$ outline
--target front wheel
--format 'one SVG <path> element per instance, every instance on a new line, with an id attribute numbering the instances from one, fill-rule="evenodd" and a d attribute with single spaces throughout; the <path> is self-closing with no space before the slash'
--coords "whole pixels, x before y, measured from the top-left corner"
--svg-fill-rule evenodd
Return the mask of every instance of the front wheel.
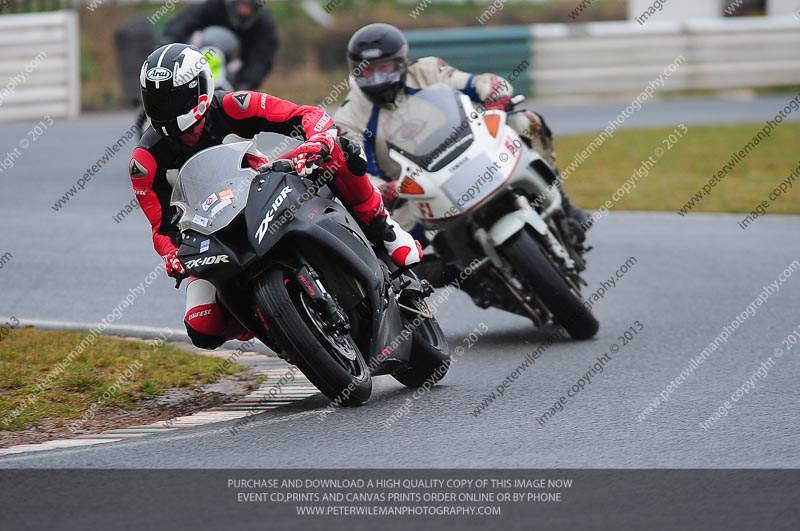
<path id="1" fill-rule="evenodd" d="M 522 230 L 513 236 L 499 248 L 514 270 L 536 295 L 553 315 L 555 322 L 563 326 L 573 339 L 587 339 L 593 337 L 599 329 L 599 322 L 584 305 L 581 299 L 571 288 L 540 248 L 538 243 L 527 230 Z"/>
<path id="2" fill-rule="evenodd" d="M 371 374 L 354 340 L 349 334 L 332 329 L 293 277 L 278 269 L 265 273 L 256 289 L 256 301 L 273 334 L 292 361 L 319 390 L 338 405 L 358 405 L 368 401 L 372 391 Z"/>
<path id="3" fill-rule="evenodd" d="M 393 377 L 402 384 L 410 388 L 430 387 L 442 379 L 448 372 L 450 365 L 449 345 L 445 335 L 435 317 L 417 314 L 413 318 L 409 317 L 404 318 L 405 325 L 412 329 L 411 361 L 408 366 L 394 372 Z M 425 302 L 418 299 L 414 304 L 414 309 L 426 315 L 430 310 Z"/>

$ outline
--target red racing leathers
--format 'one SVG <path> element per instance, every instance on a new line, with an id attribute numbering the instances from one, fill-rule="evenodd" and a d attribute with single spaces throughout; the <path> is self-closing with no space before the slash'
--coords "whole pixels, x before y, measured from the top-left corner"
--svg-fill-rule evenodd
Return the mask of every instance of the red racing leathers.
<path id="1" fill-rule="evenodd" d="M 244 91 L 229 93 L 217 91 L 204 118 L 203 130 L 196 144 L 189 146 L 174 138 L 161 136 L 150 127 L 133 152 L 129 165 L 129 172 L 135 194 L 151 226 L 155 250 L 167 263 L 168 272 L 182 267 L 173 261 L 179 242 L 179 230 L 173 222 L 177 210 L 169 205 L 176 171 L 194 154 L 211 146 L 221 144 L 228 134 L 250 139 L 260 132 L 272 132 L 325 144 L 332 160 L 323 163 L 321 168 L 334 176 L 333 184 L 337 194 L 366 227 L 376 218 L 387 215 L 380 196 L 365 173 L 366 161 L 352 151 L 358 147 L 336 139 L 334 122 L 322 108 L 303 106 L 263 93 Z M 189 334 L 196 345 L 205 348 L 215 348 L 223 342 L 244 332 L 225 316 L 207 282 L 193 279 L 188 285 L 186 323 Z M 402 248 L 391 254 L 397 260 L 413 259 L 418 249 Z"/>

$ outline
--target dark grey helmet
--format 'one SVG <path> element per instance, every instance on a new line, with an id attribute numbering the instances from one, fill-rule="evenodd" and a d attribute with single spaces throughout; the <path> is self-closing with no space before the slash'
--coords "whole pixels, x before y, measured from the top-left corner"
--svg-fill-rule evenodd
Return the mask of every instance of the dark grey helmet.
<path id="1" fill-rule="evenodd" d="M 238 59 L 241 54 L 241 46 L 239 38 L 236 34 L 226 27 L 217 25 L 204 28 L 198 32 L 197 38 L 193 35 L 192 44 L 200 49 L 207 47 L 212 47 L 220 51 L 224 54 L 225 61 L 229 63 Z"/>
<path id="2" fill-rule="evenodd" d="M 397 95 L 404 87 L 408 68 L 408 43 L 402 32 L 394 26 L 383 23 L 373 23 L 358 30 L 350 39 L 347 50 L 348 66 L 358 86 L 372 102 L 378 105 L 394 102 Z"/>
<path id="3" fill-rule="evenodd" d="M 248 29 L 253 26 L 260 16 L 260 8 L 264 6 L 267 0 L 225 0 L 225 4 L 232 27 L 237 31 L 243 31 Z M 236 9 L 237 4 L 246 4 L 252 6 L 252 11 L 250 15 L 242 16 Z"/>

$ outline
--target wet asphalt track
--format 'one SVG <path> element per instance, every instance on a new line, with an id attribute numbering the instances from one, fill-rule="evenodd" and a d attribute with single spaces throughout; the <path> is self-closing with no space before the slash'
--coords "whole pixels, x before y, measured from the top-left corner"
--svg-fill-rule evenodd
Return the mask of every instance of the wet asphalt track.
<path id="1" fill-rule="evenodd" d="M 592 229 L 587 293 L 592 293 L 632 255 L 637 261 L 594 308 L 602 326 L 597 338 L 585 342 L 557 341 L 482 414 L 473 416 L 474 407 L 553 331 L 534 331 L 526 320 L 497 311 L 480 310 L 460 293 L 441 306 L 438 315 L 454 346 L 467 346 L 463 338 L 478 326 L 488 330 L 473 347 L 464 351 L 441 386 L 417 399 L 388 376 L 377 379 L 372 401 L 363 408 L 338 410 L 319 420 L 327 401 L 320 395 L 262 416 L 236 436 L 221 425 L 119 443 L 0 458 L 0 467 L 254 467 L 572 467 L 800 467 L 797 384 L 800 373 L 800 344 L 777 361 L 765 377 L 708 432 L 699 426 L 758 369 L 800 322 L 800 269 L 791 277 L 732 336 L 643 423 L 635 418 L 700 351 L 800 254 L 798 217 L 769 216 L 742 232 L 736 215 L 613 213 Z M 0 316 L 96 322 L 105 316 L 158 265 L 143 215 L 136 211 L 117 224 L 112 218 L 133 198 L 126 174 L 127 153 L 118 155 L 59 213 L 50 207 L 128 127 L 127 115 L 91 117 L 51 126 L 1 177 L 0 207 L 3 231 L 0 252 L 13 255 L 0 270 Z M 654 104 L 630 120 L 629 127 L 660 125 L 696 118 L 704 123 L 729 123 L 738 108 L 737 121 L 760 121 L 773 115 L 783 97 L 752 102 L 695 100 Z M 162 275 L 123 316 L 122 324 L 181 327 L 183 298 Z M 544 426 L 535 420 L 583 375 L 636 320 L 645 327 L 634 340 L 614 354 L 601 373 Z M 544 110 L 557 133 L 598 130 L 625 105 L 605 104 L 587 109 L 554 107 Z M 14 146 L 31 126 L 19 124 L 0 127 L 1 146 Z M 384 421 L 406 404 L 410 411 L 388 428 Z"/>

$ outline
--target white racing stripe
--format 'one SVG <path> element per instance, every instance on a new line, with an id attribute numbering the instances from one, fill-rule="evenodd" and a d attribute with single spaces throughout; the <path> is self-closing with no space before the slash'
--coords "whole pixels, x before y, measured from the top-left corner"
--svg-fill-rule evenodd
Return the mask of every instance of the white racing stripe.
<path id="1" fill-rule="evenodd" d="M 162 65 L 163 58 L 164 56 L 171 47 L 177 45 L 177 43 L 173 43 L 166 47 L 163 51 L 158 60 L 156 67 L 161 67 Z M 160 88 L 160 81 L 156 80 L 158 81 L 155 81 L 155 87 L 156 89 Z"/>

